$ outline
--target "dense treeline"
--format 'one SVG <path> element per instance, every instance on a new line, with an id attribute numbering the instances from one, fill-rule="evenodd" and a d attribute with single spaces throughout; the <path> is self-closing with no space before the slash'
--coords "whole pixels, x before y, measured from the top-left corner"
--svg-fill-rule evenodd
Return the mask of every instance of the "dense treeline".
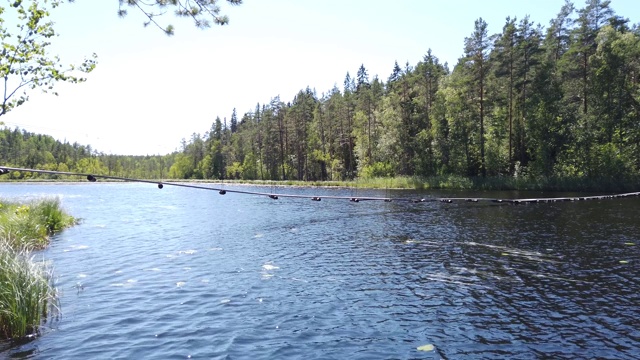
<path id="1" fill-rule="evenodd" d="M 308 88 L 299 92 L 292 101 L 285 103 L 278 97 L 237 119 L 235 109 L 228 124 L 217 118 L 210 131 L 203 136 L 194 134 L 176 157 L 169 175 L 180 178 L 212 178 L 332 180 L 377 176 L 409 175 L 428 176 L 452 174 L 466 176 L 622 177 L 637 174 L 640 162 L 640 29 L 612 12 L 609 1 L 588 0 L 584 8 L 577 10 L 568 1 L 545 30 L 528 19 L 507 18 L 501 33 L 490 36 L 482 18 L 475 22 L 473 31 L 464 41 L 464 55 L 451 71 L 430 50 L 416 66 L 396 64 L 386 82 L 370 76 L 363 64 L 353 78 L 348 72 L 341 90 L 336 87 L 320 97 Z"/>
<path id="2" fill-rule="evenodd" d="M 48 149 L 36 160 L 27 145 L 16 147 L 5 142 L 19 131 L 5 131 L 0 146 L 0 159 L 16 165 L 53 167 L 149 178 L 301 180 L 343 180 L 357 177 L 458 175 L 471 176 L 622 178 L 637 176 L 640 165 L 640 28 L 612 12 L 609 1 L 589 0 L 581 10 L 566 2 L 546 29 L 528 19 L 507 18 L 500 34 L 488 35 L 486 21 L 477 19 L 470 35 L 464 41 L 464 54 L 451 70 L 430 51 L 415 65 L 396 63 L 387 79 L 371 78 L 363 64 L 353 78 L 348 72 L 341 88 L 335 87 L 320 97 L 309 88 L 302 90 L 288 103 L 276 97 L 239 117 L 233 110 L 229 121 L 216 118 L 208 132 L 183 140 L 181 151 L 162 157 L 128 157 L 94 154 L 86 147 L 66 144 Z"/>
<path id="3" fill-rule="evenodd" d="M 88 145 L 82 145 L 75 143 L 61 142 L 48 135 L 35 134 L 24 130 L 4 128 L 0 130 L 0 165 L 27 168 L 58 171 L 103 174 L 118 176 L 149 178 L 165 178 L 176 154 L 162 156 L 135 156 L 105 155 L 94 150 Z M 53 175 L 38 175 L 30 173 L 11 172 L 4 177 L 15 179 L 23 179 L 33 177 L 61 179 L 65 176 Z"/>

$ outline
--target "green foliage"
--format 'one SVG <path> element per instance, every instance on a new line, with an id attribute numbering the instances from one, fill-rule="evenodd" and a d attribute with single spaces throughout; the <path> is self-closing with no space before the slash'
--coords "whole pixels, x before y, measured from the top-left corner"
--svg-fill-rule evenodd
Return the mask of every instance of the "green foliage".
<path id="1" fill-rule="evenodd" d="M 0 203 L 0 238 L 15 248 L 34 249 L 40 249 L 45 247 L 48 243 L 48 236 L 76 223 L 75 219 L 67 214 L 62 210 L 58 199 L 44 199 L 33 203 L 19 205 L 15 203 L 2 201 Z"/>
<path id="2" fill-rule="evenodd" d="M 192 177 L 193 171 L 193 165 L 191 160 L 185 154 L 179 153 L 176 157 L 175 161 L 170 168 L 169 173 L 169 177 L 175 179 L 187 179 Z"/>
<path id="3" fill-rule="evenodd" d="M 91 72 L 95 68 L 96 62 L 96 55 L 79 65 L 70 65 L 65 68 L 58 57 L 49 55 L 47 51 L 52 39 L 56 36 L 52 22 L 47 20 L 50 11 L 46 6 L 47 2 L 29 1 L 14 1 L 9 3 L 9 7 L 0 7 L 0 72 L 0 77 L 4 79 L 4 85 L 0 116 L 25 103 L 28 99 L 28 92 L 37 88 L 44 92 L 53 91 L 54 85 L 58 82 L 69 82 L 74 83 L 86 81 L 81 75 Z M 4 19 L 8 17 L 19 20 L 15 29 L 11 30 L 6 26 Z M 51 7 L 55 8 L 59 5 L 60 1 L 50 1 Z"/>
<path id="4" fill-rule="evenodd" d="M 238 162 L 233 162 L 231 165 L 226 168 L 226 178 L 231 179 L 242 179 L 243 177 L 243 165 Z"/>
<path id="5" fill-rule="evenodd" d="M 366 179 L 374 178 L 378 178 L 393 177 L 394 175 L 394 171 L 392 165 L 389 163 L 376 162 L 376 163 L 362 167 L 360 171 L 360 177 Z"/>
<path id="6" fill-rule="evenodd" d="M 258 179 L 259 175 L 259 162 L 254 153 L 250 152 L 245 157 L 244 161 L 242 165 L 242 179 L 247 180 L 254 180 Z"/>
<path id="7" fill-rule="evenodd" d="M 500 34 L 488 35 L 488 25 L 481 19 L 477 20 L 469 37 L 464 40 L 465 54 L 451 70 L 429 51 L 415 66 L 395 64 L 386 83 L 371 77 L 364 64 L 359 66 L 356 77 L 346 74 L 342 90 L 336 86 L 320 96 L 308 87 L 299 91 L 291 101 L 284 101 L 278 96 L 240 116 L 235 110 L 224 118 L 231 118 L 230 125 L 216 117 L 209 131 L 184 140 L 180 151 L 163 156 L 137 157 L 105 155 L 79 145 L 59 144 L 49 138 L 9 129 L 0 130 L 0 164 L 74 171 L 106 172 L 110 175 L 145 178 L 275 180 L 286 181 L 340 181 L 395 176 L 418 188 L 445 187 L 565 187 L 588 188 L 598 184 L 611 188 L 619 178 L 634 182 L 640 166 L 640 95 L 640 33 L 637 26 L 630 27 L 624 19 L 614 15 L 607 1 L 592 0 L 578 11 L 567 2 L 545 32 L 526 17 L 519 20 L 507 18 Z M 7 177 L 14 179 L 54 177 L 11 172 Z M 150 8 L 175 7 L 186 2 L 149 3 Z M 136 0 L 120 5 L 147 6 Z M 497 179 L 495 184 L 477 180 L 485 177 Z"/>
<path id="8" fill-rule="evenodd" d="M 39 218 L 43 221 L 48 234 L 56 233 L 76 223 L 75 219 L 64 212 L 61 208 L 59 199 L 55 198 L 55 199 L 44 200 L 36 204 L 34 211 Z"/>
<path id="9" fill-rule="evenodd" d="M 135 8 L 143 13 L 147 17 L 147 21 L 143 22 L 145 27 L 152 24 L 159 28 L 168 35 L 174 35 L 174 26 L 170 24 L 164 27 L 159 24 L 157 19 L 161 17 L 167 12 L 167 8 L 173 7 L 175 15 L 179 17 L 191 18 L 194 22 L 195 26 L 199 28 L 206 28 L 210 27 L 212 23 L 218 25 L 225 25 L 229 23 L 229 18 L 225 15 L 221 15 L 221 10 L 218 4 L 219 0 L 159 0 L 151 2 L 134 0 L 119 0 L 119 5 L 118 16 L 125 17 L 128 12 L 126 7 L 130 7 Z M 238 5 L 242 4 L 242 0 L 226 0 L 231 5 Z"/>
<path id="10" fill-rule="evenodd" d="M 607 143 L 602 145 L 598 145 L 591 148 L 589 159 L 590 159 L 589 168 L 590 178 L 600 178 L 623 179 L 628 174 L 632 173 L 629 164 L 630 162 L 624 158 L 615 144 L 611 143 Z"/>

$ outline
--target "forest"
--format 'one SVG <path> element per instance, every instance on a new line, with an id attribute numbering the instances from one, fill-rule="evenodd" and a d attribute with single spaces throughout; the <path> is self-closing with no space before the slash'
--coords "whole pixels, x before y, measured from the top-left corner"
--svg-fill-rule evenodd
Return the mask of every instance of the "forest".
<path id="1" fill-rule="evenodd" d="M 395 63 L 387 79 L 370 76 L 364 64 L 353 74 L 347 72 L 342 85 L 319 95 L 311 88 L 301 89 L 293 99 L 283 100 L 277 96 L 243 114 L 234 111 L 228 118 L 215 117 L 209 130 L 183 140 L 179 150 L 171 154 L 150 156 L 107 155 L 86 145 L 58 141 L 49 136 L 6 127 L 0 130 L 0 165 L 142 178 L 333 181 L 363 178 L 407 176 L 426 177 L 454 175 L 468 177 L 637 179 L 640 166 L 640 26 L 614 13 L 608 1 L 588 0 L 581 9 L 567 1 L 546 27 L 534 24 L 529 18 L 506 18 L 500 34 L 488 34 L 487 23 L 480 18 L 473 25 L 473 31 L 464 39 L 464 53 L 452 69 L 429 50 L 415 65 Z M 10 178 L 21 179 L 36 176 L 28 173 L 11 173 Z"/>

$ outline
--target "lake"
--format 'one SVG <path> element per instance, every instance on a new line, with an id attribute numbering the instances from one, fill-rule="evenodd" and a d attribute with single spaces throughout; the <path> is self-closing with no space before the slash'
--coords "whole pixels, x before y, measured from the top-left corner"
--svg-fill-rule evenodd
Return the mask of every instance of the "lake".
<path id="1" fill-rule="evenodd" d="M 53 237 L 49 248 L 35 256 L 52 262 L 61 298 L 61 318 L 50 323 L 41 337 L 22 343 L 0 344 L 0 358 L 59 359 L 190 359 L 415 359 L 506 358 L 515 359 L 558 358 L 640 359 L 640 198 L 518 205 L 485 202 L 469 203 L 352 202 L 328 199 L 317 201 L 237 194 L 166 186 L 161 190 L 151 184 L 125 183 L 59 184 L 0 184 L 0 197 L 21 200 L 57 195 L 68 212 L 82 219 L 82 223 Z M 456 196 L 515 197 L 563 196 L 567 194 L 371 190 L 226 186 L 233 189 L 325 196 L 442 197 Z"/>

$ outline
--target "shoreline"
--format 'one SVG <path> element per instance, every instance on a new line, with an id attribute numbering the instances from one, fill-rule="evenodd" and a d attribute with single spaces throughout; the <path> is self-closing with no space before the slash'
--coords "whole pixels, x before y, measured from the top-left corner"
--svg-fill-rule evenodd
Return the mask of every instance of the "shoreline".
<path id="1" fill-rule="evenodd" d="M 103 183 L 145 182 L 150 183 L 176 183 L 248 186 L 297 187 L 336 188 L 377 189 L 396 190 L 466 190 L 489 191 L 534 191 L 557 192 L 606 192 L 610 193 L 621 192 L 631 192 L 640 190 L 640 178 L 618 180 L 607 178 L 598 179 L 594 178 L 524 178 L 498 177 L 476 178 L 452 176 L 428 177 L 427 178 L 411 177 L 377 178 L 349 180 L 345 181 L 310 181 L 288 180 L 227 180 L 205 179 L 134 179 L 130 181 L 114 179 L 99 179 L 98 182 Z M 0 183 L 9 184 L 83 184 L 89 181 L 80 179 L 55 179 L 34 178 L 21 180 L 1 179 Z"/>

